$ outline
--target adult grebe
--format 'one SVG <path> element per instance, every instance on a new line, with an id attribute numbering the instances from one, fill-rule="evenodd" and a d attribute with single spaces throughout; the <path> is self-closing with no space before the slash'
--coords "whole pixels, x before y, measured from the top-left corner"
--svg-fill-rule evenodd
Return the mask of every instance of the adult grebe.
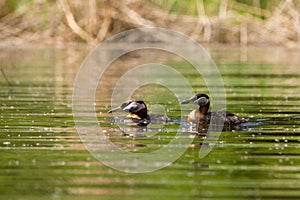
<path id="1" fill-rule="evenodd" d="M 240 130 L 244 127 L 240 125 L 245 122 L 246 124 L 247 120 L 227 111 L 207 111 L 209 110 L 210 104 L 209 96 L 205 94 L 197 94 L 195 95 L 189 99 L 182 102 L 180 103 L 183 104 L 193 103 L 199 105 L 199 108 L 192 111 L 188 116 L 188 117 L 187 121 L 197 123 L 197 126 L 198 132 L 202 132 L 206 130 L 210 124 L 211 119 L 213 119 L 212 125 L 219 125 L 223 126 L 223 131 Z"/>
<path id="2" fill-rule="evenodd" d="M 164 115 L 158 114 L 152 114 L 148 115 L 147 108 L 147 107 L 144 101 L 140 100 L 129 100 L 125 102 L 124 102 L 119 106 L 108 111 L 108 113 L 117 112 L 115 111 L 122 110 L 128 112 L 127 118 L 131 120 L 134 123 L 139 126 L 146 126 L 150 123 L 159 124 L 163 124 L 167 123 L 171 121 L 171 119 Z"/>

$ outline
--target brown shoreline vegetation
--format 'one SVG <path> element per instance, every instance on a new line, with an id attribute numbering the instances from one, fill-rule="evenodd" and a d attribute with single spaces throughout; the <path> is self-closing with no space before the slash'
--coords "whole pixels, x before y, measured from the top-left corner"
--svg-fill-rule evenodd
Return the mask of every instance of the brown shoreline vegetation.
<path id="1" fill-rule="evenodd" d="M 60 45 L 77 43 L 94 45 L 115 34 L 130 29 L 142 27 L 161 27 L 173 29 L 182 32 L 200 42 L 205 43 L 238 44 L 242 45 L 261 44 L 278 45 L 300 47 L 300 2 L 291 0 L 285 0 L 279 1 L 272 11 L 257 7 L 249 6 L 245 4 L 230 0 L 220 0 L 218 7 L 218 14 L 214 16 L 209 16 L 205 14 L 205 8 L 202 0 L 196 0 L 195 6 L 197 15 L 189 15 L 176 13 L 172 13 L 156 5 L 155 1 L 135 0 L 88 0 L 84 1 L 72 0 L 36 0 L 28 5 L 18 9 L 8 12 L 4 8 L 9 0 L 0 0 L 0 35 L 0 46 L 7 47 L 32 44 L 35 45 Z"/>

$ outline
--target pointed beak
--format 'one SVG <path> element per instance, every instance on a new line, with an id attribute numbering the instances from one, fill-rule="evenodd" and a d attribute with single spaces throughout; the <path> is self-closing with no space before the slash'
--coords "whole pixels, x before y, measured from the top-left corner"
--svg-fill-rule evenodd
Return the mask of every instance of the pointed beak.
<path id="1" fill-rule="evenodd" d="M 112 113 L 117 111 L 121 109 L 120 107 L 115 107 L 117 108 L 114 108 L 108 111 L 108 113 Z"/>
<path id="2" fill-rule="evenodd" d="M 182 101 L 181 104 L 187 104 L 191 102 L 194 102 L 196 100 L 196 96 L 191 97 L 190 99 Z"/>
<path id="3" fill-rule="evenodd" d="M 191 100 L 189 99 L 187 100 L 185 100 L 180 103 L 182 104 L 187 104 L 191 102 Z"/>

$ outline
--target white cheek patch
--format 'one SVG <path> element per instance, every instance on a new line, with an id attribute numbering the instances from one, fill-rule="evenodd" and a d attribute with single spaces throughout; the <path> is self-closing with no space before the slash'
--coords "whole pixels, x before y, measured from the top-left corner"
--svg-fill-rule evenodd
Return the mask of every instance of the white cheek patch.
<path id="1" fill-rule="evenodd" d="M 206 105 L 209 101 L 206 97 L 201 97 L 193 102 L 196 104 L 198 104 L 202 106 Z"/>
<path id="2" fill-rule="evenodd" d="M 123 107 L 123 111 L 136 112 L 137 112 L 145 108 L 145 105 L 144 104 L 140 104 L 136 102 L 133 102 L 131 103 L 127 106 L 124 108 Z"/>
<path id="3" fill-rule="evenodd" d="M 136 102 L 133 102 L 131 103 L 125 107 L 124 106 L 123 111 L 129 111 L 137 107 L 137 106 Z"/>
<path id="4" fill-rule="evenodd" d="M 145 108 L 146 108 L 144 104 L 136 103 L 137 106 L 134 108 L 134 112 L 137 112 Z"/>

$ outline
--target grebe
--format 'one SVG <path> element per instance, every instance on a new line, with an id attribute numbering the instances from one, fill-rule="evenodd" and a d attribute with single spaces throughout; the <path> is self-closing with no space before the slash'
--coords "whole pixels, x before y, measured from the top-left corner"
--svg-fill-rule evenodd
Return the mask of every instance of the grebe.
<path id="1" fill-rule="evenodd" d="M 124 102 L 119 106 L 108 111 L 108 113 L 110 113 L 118 111 L 122 109 L 123 111 L 128 112 L 127 118 L 131 120 L 134 123 L 139 126 L 146 126 L 150 123 L 157 124 L 164 124 L 172 121 L 171 120 L 171 119 L 164 115 L 158 114 L 152 114 L 148 115 L 147 111 L 147 107 L 144 101 L 140 100 L 129 100 L 125 102 Z"/>
<path id="2" fill-rule="evenodd" d="M 218 125 L 223 122 L 224 122 L 223 131 L 240 130 L 243 128 L 242 123 L 246 123 L 248 121 L 247 120 L 227 111 L 208 111 L 210 106 L 210 103 L 209 96 L 205 94 L 197 94 L 195 95 L 189 99 L 181 102 L 181 104 L 186 104 L 191 103 L 198 104 L 199 108 L 192 111 L 188 116 L 187 121 L 197 123 L 197 127 L 199 133 L 200 132 L 206 131 L 210 123 L 211 117 L 213 114 L 213 125 Z"/>

